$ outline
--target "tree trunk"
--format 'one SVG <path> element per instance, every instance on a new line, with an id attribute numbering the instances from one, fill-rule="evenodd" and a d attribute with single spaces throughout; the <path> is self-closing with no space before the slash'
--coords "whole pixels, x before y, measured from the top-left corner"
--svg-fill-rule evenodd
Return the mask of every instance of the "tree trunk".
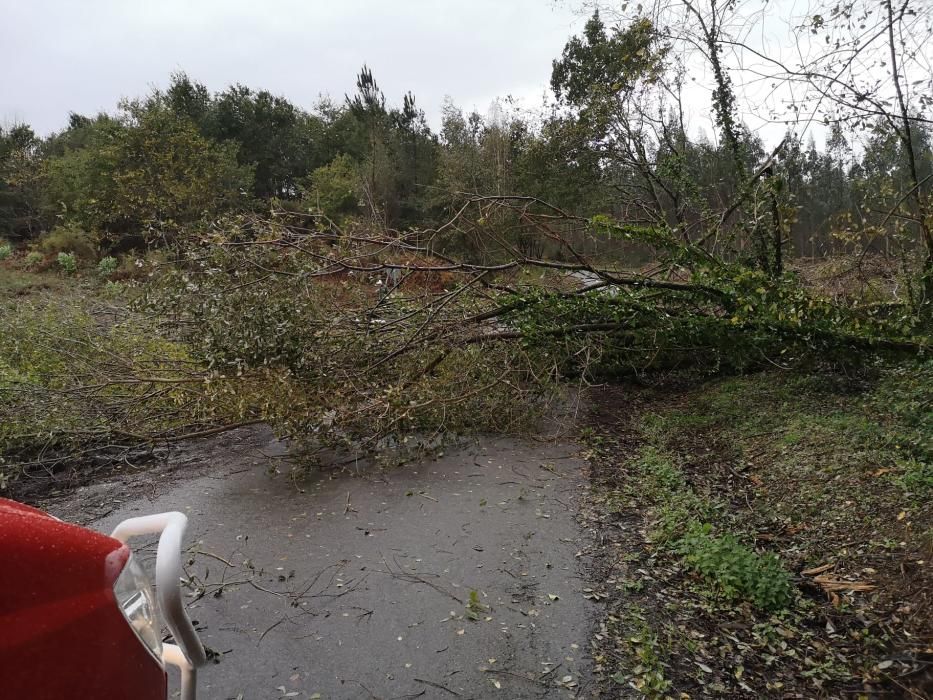
<path id="1" fill-rule="evenodd" d="M 902 129 L 899 135 L 904 146 L 910 178 L 911 196 L 915 206 L 915 211 L 926 250 L 926 255 L 923 267 L 925 298 L 922 302 L 928 306 L 933 305 L 933 234 L 931 230 L 929 213 L 922 192 L 922 185 L 918 173 L 916 155 L 912 138 L 911 117 L 904 96 L 898 65 L 898 57 L 894 29 L 894 24 L 902 19 L 910 0 L 906 0 L 896 15 L 891 0 L 885 0 L 884 4 L 887 14 L 887 27 L 892 76 L 897 97 Z"/>

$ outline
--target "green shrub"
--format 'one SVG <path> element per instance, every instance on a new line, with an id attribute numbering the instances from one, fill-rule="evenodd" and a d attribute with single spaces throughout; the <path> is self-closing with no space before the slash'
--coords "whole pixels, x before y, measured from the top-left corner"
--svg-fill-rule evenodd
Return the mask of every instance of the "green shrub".
<path id="1" fill-rule="evenodd" d="M 328 164 L 316 169 L 311 176 L 311 187 L 304 200 L 309 207 L 323 212 L 330 217 L 340 219 L 357 211 L 361 197 L 358 166 L 349 155 L 341 154 Z"/>
<path id="2" fill-rule="evenodd" d="M 67 274 L 74 274 L 77 269 L 77 261 L 76 257 L 73 253 L 65 252 L 59 252 L 57 258 L 57 262 L 60 268 Z"/>
<path id="3" fill-rule="evenodd" d="M 0 261 L 4 260 L 9 257 L 12 253 L 13 249 L 11 244 L 5 241 L 0 240 Z"/>
<path id="4" fill-rule="evenodd" d="M 174 431 L 182 433 L 244 419 L 250 406 L 248 395 L 237 393 L 239 385 L 205 373 L 203 383 L 185 379 L 201 369 L 185 346 L 160 336 L 156 321 L 111 309 L 106 324 L 85 307 L 86 299 L 36 298 L 0 308 L 0 454 L 9 465 L 38 454 L 60 454 L 56 451 L 77 451 L 79 447 L 100 446 L 105 457 L 109 446 L 134 440 L 133 435 L 165 435 Z M 135 380 L 142 376 L 163 377 L 155 393 L 151 384 Z M 22 467 L 8 469 L 5 474 L 12 482 L 23 475 Z M 171 377 L 183 377 L 178 384 L 170 382 Z M 0 474 L 6 468 L 0 459 Z"/>
<path id="5" fill-rule="evenodd" d="M 906 492 L 913 494 L 919 498 L 926 498 L 933 494 L 933 464 L 913 459 L 898 460 L 898 466 L 902 473 L 894 480 Z"/>
<path id="6" fill-rule="evenodd" d="M 97 266 L 98 274 L 103 277 L 110 277 L 117 269 L 119 264 L 117 258 L 110 256 L 106 256 L 99 261 Z"/>
<path id="7" fill-rule="evenodd" d="M 110 299 L 116 299 L 122 296 L 125 291 L 125 286 L 123 283 L 114 281 L 107 281 L 102 291 L 103 297 Z"/>
<path id="8" fill-rule="evenodd" d="M 46 258 L 43 254 L 34 250 L 27 254 L 24 260 L 24 266 L 28 269 L 34 269 Z"/>
<path id="9" fill-rule="evenodd" d="M 792 600 L 792 587 L 788 573 L 774 554 L 758 555 L 730 535 L 712 536 L 710 524 L 694 525 L 677 545 L 678 551 L 682 554 L 687 565 L 701 575 L 725 596 L 732 599 L 741 598 L 749 601 L 762 610 L 776 610 L 786 608 Z"/>
<path id="10" fill-rule="evenodd" d="M 73 225 L 57 227 L 40 238 L 38 244 L 39 250 L 48 255 L 52 255 L 64 252 L 86 260 L 93 260 L 97 255 L 97 242 L 94 236 Z"/>
<path id="11" fill-rule="evenodd" d="M 777 610 L 785 607 L 792 601 L 792 588 L 789 575 L 774 554 L 760 556 L 742 544 L 733 535 L 711 536 L 711 525 L 701 523 L 715 517 L 716 505 L 692 489 L 671 456 L 649 446 L 644 448 L 634 464 L 638 495 L 653 506 L 654 521 L 650 533 L 652 541 L 672 550 L 681 556 L 687 566 L 701 575 L 720 593 L 730 599 L 744 599 L 765 610 Z"/>

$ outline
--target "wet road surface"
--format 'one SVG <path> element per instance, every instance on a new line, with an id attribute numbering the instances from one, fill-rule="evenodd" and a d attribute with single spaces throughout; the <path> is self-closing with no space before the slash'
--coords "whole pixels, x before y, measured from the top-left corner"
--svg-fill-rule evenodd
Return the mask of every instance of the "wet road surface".
<path id="1" fill-rule="evenodd" d="M 169 457 L 164 468 L 145 471 L 90 487 L 44 505 L 52 513 L 106 532 L 125 517 L 176 509 L 189 515 L 187 567 L 189 609 L 204 642 L 219 658 L 200 672 L 200 698 L 297 698 L 307 700 L 337 698 L 593 698 L 588 652 L 593 611 L 581 573 L 586 537 L 574 519 L 577 500 L 586 485 L 574 445 L 494 439 L 446 449 L 441 456 L 383 470 L 314 472 L 297 481 L 283 460 L 288 450 L 262 427 L 233 433 Z M 151 560 L 155 548 L 142 541 L 139 556 Z"/>

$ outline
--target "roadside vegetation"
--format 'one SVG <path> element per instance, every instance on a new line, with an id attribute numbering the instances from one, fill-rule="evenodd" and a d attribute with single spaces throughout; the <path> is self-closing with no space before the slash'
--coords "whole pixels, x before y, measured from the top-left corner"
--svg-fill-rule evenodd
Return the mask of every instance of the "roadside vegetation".
<path id="1" fill-rule="evenodd" d="M 593 594 L 606 599 L 609 610 L 598 659 L 620 688 L 634 687 L 656 698 L 677 692 L 715 696 L 753 692 L 767 695 L 834 696 L 863 693 L 864 684 L 897 688 L 908 696 L 931 631 L 929 615 L 933 537 L 930 422 L 931 369 L 928 363 L 876 367 L 854 376 L 765 373 L 701 384 L 680 382 L 652 388 L 625 387 L 598 390 L 584 436 L 591 451 L 595 483 L 593 523 L 609 541 L 596 556 L 597 571 L 607 581 Z M 646 640 L 652 640 L 650 664 L 644 660 Z"/>
<path id="2" fill-rule="evenodd" d="M 531 433 L 573 390 L 588 398 L 581 431 L 594 467 L 590 523 L 599 534 L 592 596 L 607 606 L 593 650 L 609 694 L 801 697 L 924 693 L 930 682 L 931 453 L 930 336 L 933 319 L 933 150 L 928 1 L 852 3 L 813 8 L 798 20 L 819 46 L 800 69 L 764 57 L 745 42 L 767 15 L 746 6 L 681 1 L 650 8 L 620 4 L 595 12 L 552 65 L 553 105 L 538 115 L 499 103 L 485 116 L 445 104 L 440 131 L 432 131 L 411 92 L 392 106 L 365 65 L 351 94 L 307 108 L 239 84 L 215 93 L 181 72 L 167 86 L 95 116 L 71 114 L 63 131 L 40 138 L 25 124 L 0 130 L 0 493 L 22 497 L 143 466 L 157 446 L 263 422 L 297 446 L 310 465 L 323 454 L 377 454 L 387 446 L 466 433 Z M 751 76 L 795 89 L 774 119 L 791 125 L 780 144 L 764 143 L 740 118 L 759 105 L 739 88 Z M 715 139 L 690 133 L 682 97 L 685 80 L 698 71 L 707 76 Z M 823 149 L 803 136 L 818 121 L 827 135 Z"/>

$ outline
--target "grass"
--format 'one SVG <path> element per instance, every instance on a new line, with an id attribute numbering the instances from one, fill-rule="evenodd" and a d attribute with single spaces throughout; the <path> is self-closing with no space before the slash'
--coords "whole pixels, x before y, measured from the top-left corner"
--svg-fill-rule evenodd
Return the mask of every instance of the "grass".
<path id="1" fill-rule="evenodd" d="M 643 503 L 650 504 L 651 524 L 648 531 L 651 541 L 678 554 L 685 565 L 700 575 L 712 595 L 732 601 L 747 601 L 762 609 L 777 610 L 787 607 L 793 599 L 788 573 L 773 554 L 759 554 L 729 532 L 729 519 L 722 516 L 725 507 L 708 496 L 699 493 L 689 484 L 672 456 L 664 453 L 649 443 L 644 446 L 633 463 L 633 477 L 629 490 L 632 495 L 639 494 Z"/>
<path id="2" fill-rule="evenodd" d="M 64 292 L 67 283 L 55 274 L 41 274 L 26 272 L 5 267 L 0 270 L 0 303 L 26 296 L 38 294 L 44 292 Z"/>
<path id="3" fill-rule="evenodd" d="M 875 380 L 843 380 L 838 377 L 758 375 L 717 382 L 690 396 L 690 405 L 664 414 L 648 414 L 642 420 L 642 430 L 648 439 L 675 451 L 684 446 L 686 437 L 703 433 L 727 438 L 729 456 L 741 467 L 751 469 L 766 461 L 770 475 L 805 479 L 808 475 L 837 476 L 850 484 L 883 476 L 882 483 L 897 485 L 909 501 L 923 502 L 932 495 L 928 469 L 933 461 L 933 408 L 933 362 L 883 369 Z"/>
<path id="4" fill-rule="evenodd" d="M 653 611 L 639 635 L 665 641 L 656 648 L 672 697 L 682 692 L 721 696 L 834 695 L 864 687 L 868 695 L 888 686 L 905 697 L 923 697 L 921 668 L 929 661 L 916 641 L 933 633 L 928 614 L 933 582 L 927 562 L 933 557 L 933 480 L 931 474 L 933 363 L 921 361 L 877 368 L 862 375 L 765 373 L 646 391 L 628 387 L 604 391 L 585 436 L 591 448 L 597 509 L 601 509 L 609 552 L 634 551 L 637 559 L 625 565 L 603 560 L 600 576 L 608 580 L 609 618 L 624 619 L 623 610 L 634 604 Z M 605 676 L 632 679 L 631 669 L 644 665 L 635 647 L 622 637 L 603 640 Z"/>

